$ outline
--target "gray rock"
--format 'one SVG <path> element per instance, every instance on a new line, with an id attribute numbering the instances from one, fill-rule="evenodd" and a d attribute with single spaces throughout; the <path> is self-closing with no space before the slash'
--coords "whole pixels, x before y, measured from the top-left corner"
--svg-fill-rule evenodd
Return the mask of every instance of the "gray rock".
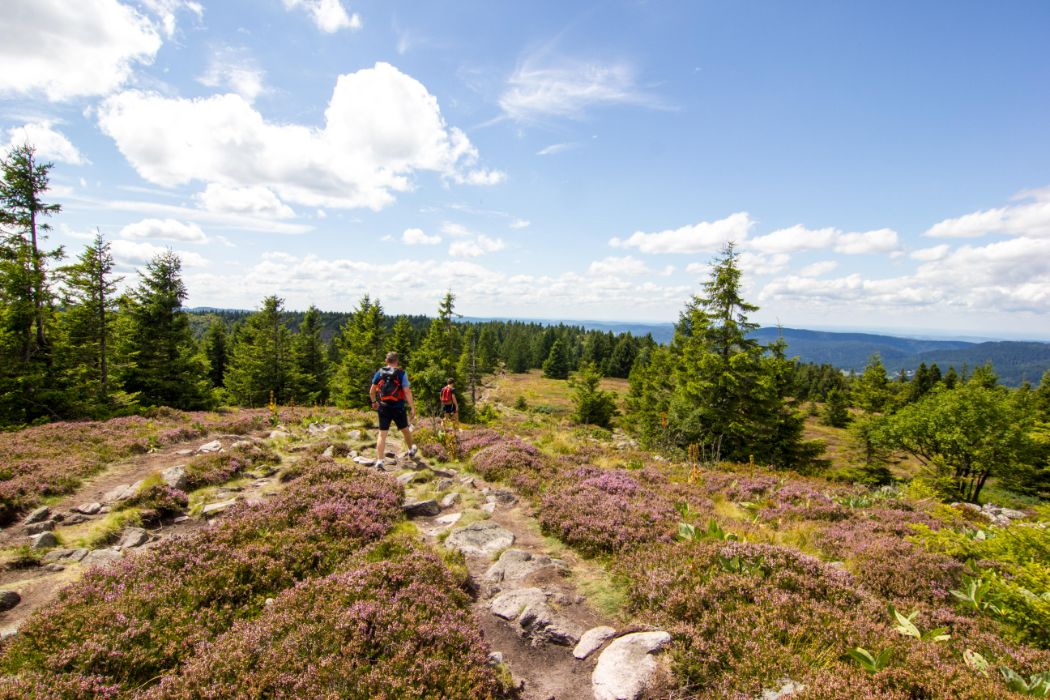
<path id="1" fill-rule="evenodd" d="M 435 476 L 449 478 L 454 477 L 458 472 L 454 469 L 448 468 L 444 468 L 430 467 L 430 470 Z"/>
<path id="2" fill-rule="evenodd" d="M 49 518 L 51 513 L 49 507 L 45 506 L 41 506 L 30 512 L 23 522 L 24 525 L 28 525 L 43 521 Z"/>
<path id="3" fill-rule="evenodd" d="M 546 600 L 547 594 L 539 588 L 523 588 L 501 592 L 490 602 L 490 609 L 493 614 L 505 620 L 513 620 L 518 618 L 526 608 L 543 604 Z"/>
<path id="4" fill-rule="evenodd" d="M 407 485 L 413 482 L 419 474 L 419 472 L 413 472 L 408 472 L 397 477 L 397 481 L 403 485 Z"/>
<path id="5" fill-rule="evenodd" d="M 243 439 L 235 442 L 231 444 L 230 449 L 233 450 L 241 450 L 251 448 L 254 444 L 253 440 L 247 439 Z"/>
<path id="6" fill-rule="evenodd" d="M 114 549 L 107 548 L 90 551 L 82 562 L 85 567 L 99 566 L 103 566 L 122 559 L 122 553 Z"/>
<path id="7" fill-rule="evenodd" d="M 290 437 L 290 433 L 286 431 L 282 430 L 274 430 L 269 433 L 269 438 L 274 440 L 279 439 L 284 439 Z"/>
<path id="8" fill-rule="evenodd" d="M 185 491 L 189 485 L 189 479 L 187 475 L 185 465 L 176 465 L 166 469 L 161 472 L 161 478 L 165 484 L 172 488 Z"/>
<path id="9" fill-rule="evenodd" d="M 355 456 L 352 460 L 356 463 L 363 466 L 372 466 L 375 460 L 367 458 L 363 456 Z"/>
<path id="10" fill-rule="evenodd" d="M 485 572 L 485 580 L 492 583 L 499 583 L 505 581 L 515 581 L 520 580 L 535 572 L 548 567 L 564 569 L 564 563 L 542 554 L 536 555 L 524 550 L 516 549 L 509 549 L 501 554 L 500 559 Z"/>
<path id="11" fill-rule="evenodd" d="M 629 634 L 614 640 L 600 655 L 596 666 L 592 674 L 592 689 L 595 700 L 636 700 L 646 691 L 653 679 L 658 665 L 653 655 L 658 652 L 670 642 L 670 635 L 662 631 Z"/>
<path id="12" fill-rule="evenodd" d="M 350 430 L 347 434 L 348 439 L 356 441 L 361 440 L 363 437 L 362 431 L 356 429 Z"/>
<path id="13" fill-rule="evenodd" d="M 489 556 L 512 545 L 515 539 L 513 533 L 491 521 L 480 521 L 452 531 L 445 542 L 445 546 L 469 555 Z"/>
<path id="14" fill-rule="evenodd" d="M 237 503 L 235 499 L 233 499 L 207 504 L 202 509 L 201 514 L 205 516 L 216 515 L 228 509 Z"/>
<path id="15" fill-rule="evenodd" d="M 334 446 L 330 445 L 322 453 L 322 457 L 330 458 L 334 458 Z"/>
<path id="16" fill-rule="evenodd" d="M 195 452 L 191 449 L 180 449 L 173 453 L 179 456 L 191 456 Z"/>
<path id="17" fill-rule="evenodd" d="M 781 686 L 777 689 L 764 689 L 762 693 L 756 700 L 782 700 L 789 698 L 805 689 L 805 685 L 786 678 L 777 681 Z"/>
<path id="18" fill-rule="evenodd" d="M 57 539 L 52 532 L 43 532 L 29 537 L 30 543 L 30 547 L 35 550 L 45 549 L 56 546 L 58 543 Z"/>
<path id="19" fill-rule="evenodd" d="M 459 482 L 469 487 L 474 488 L 475 486 L 475 482 L 474 478 L 469 476 L 461 477 Z"/>
<path id="20" fill-rule="evenodd" d="M 0 594 L 0 612 L 9 610 L 18 605 L 21 601 L 21 597 L 16 591 L 2 591 Z"/>
<path id="21" fill-rule="evenodd" d="M 444 526 L 449 526 L 459 521 L 462 516 L 462 512 L 456 512 L 443 515 L 435 518 L 435 523 Z"/>
<path id="22" fill-rule="evenodd" d="M 502 652 L 495 651 L 488 654 L 488 664 L 495 666 L 504 663 L 504 656 Z"/>
<path id="23" fill-rule="evenodd" d="M 75 512 L 86 515 L 95 515 L 101 510 L 102 504 L 98 502 L 90 502 L 88 503 L 83 503 L 71 509 Z"/>
<path id="24" fill-rule="evenodd" d="M 213 440 L 198 447 L 196 451 L 198 454 L 213 453 L 220 452 L 222 449 L 222 443 L 218 440 Z"/>
<path id="25" fill-rule="evenodd" d="M 508 505 L 513 504 L 517 502 L 517 496 L 512 491 L 505 489 L 498 488 L 491 491 L 491 497 L 496 502 Z"/>
<path id="26" fill-rule="evenodd" d="M 113 488 L 101 497 L 101 502 L 104 504 L 112 504 L 129 498 L 134 492 L 131 484 L 123 484 Z"/>
<path id="27" fill-rule="evenodd" d="M 52 572 L 58 572 L 63 571 L 66 569 L 65 565 L 58 563 L 49 563 L 43 567 L 45 571 Z"/>
<path id="28" fill-rule="evenodd" d="M 441 508 L 435 499 L 428 499 L 427 500 L 406 502 L 402 507 L 407 517 L 425 517 L 440 515 Z"/>
<path id="29" fill-rule="evenodd" d="M 64 520 L 64 524 L 69 525 L 73 525 L 88 521 L 89 517 L 78 513 L 76 513 L 69 516 Z M 100 513 L 102 512 L 100 508 Z"/>
<path id="30" fill-rule="evenodd" d="M 119 542 L 116 548 L 122 550 L 141 546 L 149 541 L 149 535 L 147 531 L 141 528 L 133 527 L 125 529 Z"/>
<path id="31" fill-rule="evenodd" d="M 486 503 L 479 508 L 486 513 L 493 514 L 496 509 L 496 505 L 495 501 L 490 503 Z"/>
<path id="32" fill-rule="evenodd" d="M 90 551 L 83 548 L 71 549 L 63 548 L 61 549 L 54 549 L 45 554 L 42 558 L 42 561 L 47 562 L 67 561 L 72 562 L 78 562 L 83 560 Z"/>
<path id="33" fill-rule="evenodd" d="M 453 487 L 455 482 L 450 478 L 445 477 L 438 480 L 435 485 L 438 491 L 447 491 Z"/>
<path id="34" fill-rule="evenodd" d="M 50 520 L 34 523 L 26 526 L 26 530 L 27 534 L 32 535 L 38 534 L 40 533 L 53 531 L 55 527 L 55 521 Z"/>
<path id="35" fill-rule="evenodd" d="M 589 629 L 582 634 L 578 643 L 575 647 L 572 653 L 575 658 L 581 660 L 585 659 L 600 648 L 607 640 L 615 635 L 615 629 L 608 626 L 600 626 Z"/>
<path id="36" fill-rule="evenodd" d="M 451 507 L 460 502 L 461 498 L 461 494 L 453 492 L 445 495 L 441 500 L 440 505 L 443 510 Z"/>
<path id="37" fill-rule="evenodd" d="M 578 625 L 557 613 L 544 603 L 533 603 L 523 610 L 518 621 L 524 635 L 531 638 L 534 644 L 543 643 L 551 643 L 566 646 L 572 646 L 578 643 L 583 631 Z"/>

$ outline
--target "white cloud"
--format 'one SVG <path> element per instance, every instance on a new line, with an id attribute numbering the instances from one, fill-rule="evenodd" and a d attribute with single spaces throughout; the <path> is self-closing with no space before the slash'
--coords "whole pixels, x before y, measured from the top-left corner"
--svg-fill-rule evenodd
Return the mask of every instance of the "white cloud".
<path id="1" fill-rule="evenodd" d="M 747 243 L 747 247 L 762 253 L 792 253 L 807 250 L 823 249 L 831 246 L 841 232 L 834 228 L 808 229 L 801 225 L 795 225 L 790 227 L 774 231 L 766 235 L 754 238 Z"/>
<path id="2" fill-rule="evenodd" d="M 556 143 L 545 147 L 537 151 L 536 155 L 541 156 L 553 155 L 578 148 L 580 144 L 573 142 L 569 142 L 565 143 Z"/>
<path id="3" fill-rule="evenodd" d="M 334 33 L 342 29 L 358 30 L 363 26 L 360 17 L 357 13 L 349 14 L 339 0 L 282 0 L 286 9 L 299 9 L 307 12 L 318 29 L 326 33 Z"/>
<path id="4" fill-rule="evenodd" d="M 443 239 L 438 235 L 428 236 L 424 231 L 418 228 L 409 228 L 404 231 L 401 238 L 402 242 L 408 245 L 438 245 Z"/>
<path id="5" fill-rule="evenodd" d="M 52 122 L 46 120 L 27 124 L 6 130 L 9 137 L 7 145 L 3 147 L 6 153 L 13 147 L 28 144 L 35 148 L 37 157 L 44 160 L 52 160 L 75 165 L 83 164 L 87 162 L 79 151 L 64 134 L 52 128 Z"/>
<path id="6" fill-rule="evenodd" d="M 510 228 L 518 230 L 530 227 L 530 221 L 520 218 L 516 218 L 509 224 Z"/>
<path id="7" fill-rule="evenodd" d="M 480 235 L 470 240 L 459 240 L 452 243 L 449 248 L 449 255 L 453 257 L 478 257 L 489 253 L 496 252 L 505 248 L 505 242 L 501 239 L 494 239 L 484 235 Z"/>
<path id="8" fill-rule="evenodd" d="M 207 87 L 231 90 L 251 103 L 266 90 L 264 82 L 265 73 L 244 50 L 230 47 L 222 47 L 213 51 L 206 71 L 196 80 Z"/>
<path id="9" fill-rule="evenodd" d="M 130 240 L 147 238 L 198 243 L 205 243 L 208 239 L 200 227 L 192 223 L 186 223 L 173 219 L 145 219 L 138 222 L 127 225 L 120 231 L 121 238 Z"/>
<path id="10" fill-rule="evenodd" d="M 114 0 L 5 0 L 0 32 L 0 92 L 27 95 L 42 95 L 52 101 L 62 101 L 74 98 L 109 94 L 128 80 L 135 65 L 151 63 L 162 43 L 160 34 L 150 19 L 128 6 Z"/>
<path id="11" fill-rule="evenodd" d="M 123 239 L 111 240 L 111 250 L 118 268 L 122 270 L 127 270 L 142 266 L 149 262 L 158 255 L 168 250 L 167 247 L 155 245 L 144 241 L 135 241 Z M 180 258 L 184 267 L 199 268 L 208 266 L 208 261 L 200 253 L 184 251 L 175 251 Z"/>
<path id="12" fill-rule="evenodd" d="M 196 199 L 204 209 L 214 212 L 223 212 L 281 219 L 294 217 L 294 211 L 267 188 L 259 185 L 239 188 L 210 182 L 203 192 L 196 195 Z"/>
<path id="13" fill-rule="evenodd" d="M 834 270 L 838 267 L 838 262 L 833 260 L 825 260 L 813 263 L 802 268 L 798 274 L 802 277 L 820 277 Z"/>
<path id="14" fill-rule="evenodd" d="M 786 268 L 790 260 L 790 255 L 783 253 L 778 253 L 767 255 L 753 253 L 748 251 L 739 253 L 738 260 L 739 269 L 746 273 L 756 275 L 766 275 L 778 273 Z"/>
<path id="15" fill-rule="evenodd" d="M 651 273 L 650 268 L 642 261 L 631 256 L 623 257 L 608 257 L 591 263 L 588 269 L 589 273 L 593 275 L 628 276 L 637 276 Z"/>
<path id="16" fill-rule="evenodd" d="M 898 233 L 890 229 L 885 228 L 871 231 L 839 234 L 833 250 L 843 254 L 853 255 L 877 253 L 892 253 L 900 247 Z"/>
<path id="17" fill-rule="evenodd" d="M 626 63 L 605 63 L 553 57 L 545 50 L 526 57 L 507 81 L 507 88 L 499 99 L 500 106 L 507 117 L 517 121 L 535 121 L 550 117 L 581 119 L 591 107 L 624 104 L 655 108 L 662 105 L 655 96 L 648 94 L 638 85 L 634 68 Z"/>
<path id="18" fill-rule="evenodd" d="M 177 27 L 176 14 L 179 10 L 187 10 L 194 14 L 199 21 L 203 16 L 203 8 L 200 3 L 190 0 L 139 0 L 143 5 L 159 19 L 161 27 L 165 35 L 169 39 L 174 36 Z"/>
<path id="19" fill-rule="evenodd" d="M 452 222 L 444 222 L 441 226 L 441 232 L 453 238 L 466 238 L 474 234 L 466 227 L 460 224 Z"/>
<path id="20" fill-rule="evenodd" d="M 909 256 L 913 259 L 923 261 L 933 261 L 942 259 L 949 253 L 950 246 L 945 244 L 934 246 L 913 251 Z"/>
<path id="21" fill-rule="evenodd" d="M 169 187 L 198 181 L 236 187 L 264 186 L 286 202 L 318 207 L 381 209 L 394 201 L 394 194 L 412 189 L 411 176 L 418 171 L 432 171 L 450 179 L 491 181 L 495 176 L 476 175 L 477 151 L 460 129 L 446 127 L 435 97 L 419 82 L 383 62 L 372 67 L 339 77 L 325 114 L 324 128 L 267 122 L 244 98 L 232 93 L 194 100 L 168 97 L 132 90 L 108 98 L 99 109 L 99 124 L 142 177 L 153 183 Z"/>
<path id="22" fill-rule="evenodd" d="M 506 175 L 503 171 L 483 169 L 473 169 L 464 174 L 456 172 L 451 173 L 451 179 L 459 184 L 466 184 L 482 186 L 490 186 L 502 183 L 506 180 Z"/>
<path id="23" fill-rule="evenodd" d="M 1038 189 L 1026 190 L 1013 198 L 1025 203 L 998 208 L 974 212 L 955 218 L 946 219 L 929 228 L 924 235 L 930 237 L 975 238 L 990 234 L 1036 237 L 1050 237 L 1050 187 Z"/>
<path id="24" fill-rule="evenodd" d="M 730 241 L 741 242 L 745 240 L 754 223 L 747 212 L 739 212 L 722 219 L 711 222 L 701 222 L 676 229 L 653 233 L 635 232 L 625 240 L 614 238 L 609 241 L 611 246 L 621 248 L 634 247 L 645 253 L 687 253 L 714 252 Z"/>

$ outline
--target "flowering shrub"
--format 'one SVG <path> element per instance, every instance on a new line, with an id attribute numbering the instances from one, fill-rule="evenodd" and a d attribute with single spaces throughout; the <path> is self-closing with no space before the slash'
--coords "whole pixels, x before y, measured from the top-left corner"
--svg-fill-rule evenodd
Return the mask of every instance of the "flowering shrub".
<path id="1" fill-rule="evenodd" d="M 461 453 L 465 455 L 478 450 L 503 442 L 504 440 L 503 436 L 494 430 L 488 429 L 474 429 L 469 431 L 464 431 L 460 433 L 459 442 L 459 448 Z"/>
<path id="2" fill-rule="evenodd" d="M 329 576 L 304 582 L 282 594 L 258 619 L 239 622 L 229 632 L 201 646 L 176 677 L 172 674 L 145 696 L 151 700 L 212 697 L 355 698 L 496 698 L 510 695 L 486 660 L 488 651 L 472 619 L 469 598 L 435 554 L 409 542 L 403 542 L 392 552 L 388 542 L 363 552 Z"/>
<path id="3" fill-rule="evenodd" d="M 449 461 L 449 454 L 442 444 L 434 442 L 430 442 L 422 444 L 421 451 L 423 456 L 431 459 L 435 459 L 439 461 Z"/>
<path id="4" fill-rule="evenodd" d="M 676 514 L 672 502 L 656 489 L 641 483 L 628 472 L 620 470 L 605 470 L 592 467 L 580 467 L 554 483 L 542 498 L 539 515 L 543 530 L 590 554 L 614 552 L 640 544 L 671 540 L 676 526 Z"/>
<path id="5" fill-rule="evenodd" d="M 242 472 L 260 464 L 278 464 L 281 458 L 270 448 L 257 442 L 231 449 L 227 452 L 199 455 L 190 460 L 186 465 L 187 488 L 192 490 L 205 486 L 224 483 L 232 479 Z"/>
<path id="6" fill-rule="evenodd" d="M 486 447 L 473 456 L 472 462 L 474 469 L 486 479 L 495 480 L 502 480 L 520 472 L 534 472 L 540 470 L 544 465 L 544 461 L 535 447 L 523 441 L 513 438 Z"/>
<path id="7" fill-rule="evenodd" d="M 143 509 L 140 516 L 144 522 L 151 523 L 184 512 L 188 505 L 188 498 L 185 492 L 158 481 L 146 484 L 132 498 L 127 501 L 126 506 L 139 506 Z"/>
<path id="8" fill-rule="evenodd" d="M 266 599 L 304 579 L 330 574 L 351 552 L 383 536 L 401 515 L 402 490 L 391 478 L 352 466 L 341 466 L 328 459 L 304 457 L 301 476 L 278 495 L 262 504 L 236 506 L 222 523 L 185 538 L 172 538 L 161 543 L 146 556 L 129 557 L 104 569 L 91 569 L 53 603 L 28 620 L 0 658 L 0 670 L 10 673 L 82 674 L 131 689 L 177 667 L 202 642 L 221 634 L 238 620 L 256 618 Z"/>

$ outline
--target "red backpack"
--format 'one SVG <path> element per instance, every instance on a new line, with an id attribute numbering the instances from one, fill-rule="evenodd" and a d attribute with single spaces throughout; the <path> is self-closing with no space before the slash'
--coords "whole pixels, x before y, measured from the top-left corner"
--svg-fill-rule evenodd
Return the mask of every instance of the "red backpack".
<path id="1" fill-rule="evenodd" d="M 453 397 L 453 388 L 450 386 L 446 386 L 441 390 L 440 399 L 444 404 L 452 403 Z"/>
<path id="2" fill-rule="evenodd" d="M 379 372 L 380 376 L 377 385 L 379 389 L 379 398 L 381 402 L 395 402 L 404 400 L 405 395 L 401 380 L 402 374 L 401 370 L 387 366 L 382 368 Z"/>

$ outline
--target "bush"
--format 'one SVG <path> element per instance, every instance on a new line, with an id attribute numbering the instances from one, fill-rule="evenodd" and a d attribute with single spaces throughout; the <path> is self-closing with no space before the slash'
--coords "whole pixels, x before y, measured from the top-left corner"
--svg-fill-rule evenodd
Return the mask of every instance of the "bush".
<path id="1" fill-rule="evenodd" d="M 190 460 L 186 466 L 187 488 L 191 490 L 206 486 L 224 483 L 236 477 L 242 472 L 262 464 L 277 465 L 281 458 L 268 446 L 258 443 L 247 443 L 227 452 L 199 455 Z"/>
<path id="2" fill-rule="evenodd" d="M 536 448 L 520 440 L 512 438 L 485 448 L 478 452 L 472 459 L 472 464 L 475 470 L 485 478 L 491 480 L 504 480 L 518 473 L 539 471 L 544 466 L 544 462 Z"/>
<path id="3" fill-rule="evenodd" d="M 596 425 L 605 428 L 610 427 L 612 418 L 617 412 L 615 397 L 613 392 L 602 391 L 599 387 L 601 374 L 592 362 L 583 362 L 579 371 L 569 382 L 573 390 L 574 420 L 579 423 Z"/>

